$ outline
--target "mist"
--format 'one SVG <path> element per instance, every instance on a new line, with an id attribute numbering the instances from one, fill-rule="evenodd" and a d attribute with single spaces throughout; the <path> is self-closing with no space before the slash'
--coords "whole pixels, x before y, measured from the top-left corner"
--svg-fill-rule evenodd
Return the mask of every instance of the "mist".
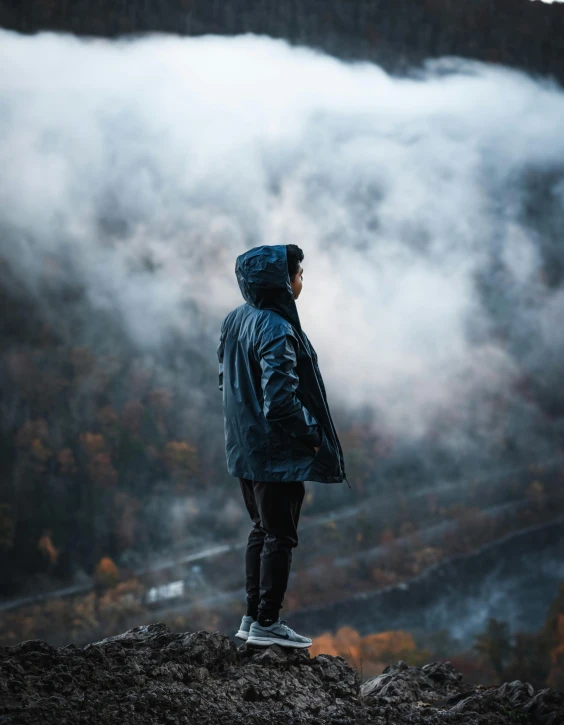
<path id="1" fill-rule="evenodd" d="M 254 245 L 296 243 L 304 250 L 304 288 L 298 304 L 301 321 L 316 349 L 333 404 L 351 412 L 370 409 L 371 419 L 397 439 L 412 443 L 432 433 L 457 455 L 483 455 L 483 443 L 498 425 L 508 425 L 520 452 L 549 453 L 562 429 L 561 415 L 547 423 L 538 401 L 515 391 L 523 375 L 544 393 L 560 381 L 563 347 L 564 263 L 558 231 L 564 215 L 564 93 L 553 81 L 534 79 L 516 70 L 455 58 L 432 59 L 406 77 L 393 77 L 372 63 L 344 63 L 321 53 L 262 36 L 178 38 L 163 35 L 107 41 L 44 33 L 29 38 L 1 31 L 0 199 L 1 253 L 24 288 L 51 314 L 38 283 L 47 263 L 54 267 L 52 285 L 76 281 L 85 286 L 89 305 L 119 319 L 132 346 L 155 355 L 173 337 L 214 342 L 223 316 L 242 301 L 234 273 L 235 256 Z M 85 308 L 83 329 L 94 337 L 104 333 L 90 329 Z M 185 385 L 191 386 L 190 366 L 185 367 Z M 55 325 L 66 324 L 53 313 Z"/>

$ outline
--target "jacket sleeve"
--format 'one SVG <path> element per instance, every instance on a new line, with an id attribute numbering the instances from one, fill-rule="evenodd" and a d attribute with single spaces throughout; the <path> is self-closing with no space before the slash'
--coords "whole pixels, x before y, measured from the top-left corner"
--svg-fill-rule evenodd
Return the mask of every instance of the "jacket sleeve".
<path id="1" fill-rule="evenodd" d="M 279 425 L 291 436 L 305 444 L 313 447 L 321 444 L 321 429 L 316 420 L 301 403 L 295 393 L 299 383 L 299 379 L 296 372 L 297 358 L 294 340 L 289 334 L 283 333 L 265 344 L 260 350 L 261 382 L 264 402 L 263 411 L 265 416 L 268 421 Z"/>
<path id="2" fill-rule="evenodd" d="M 219 364 L 219 384 L 218 386 L 220 391 L 223 391 L 223 365 L 224 343 L 224 338 L 225 340 L 223 329 L 220 338 L 220 342 L 217 349 L 217 353 Z"/>

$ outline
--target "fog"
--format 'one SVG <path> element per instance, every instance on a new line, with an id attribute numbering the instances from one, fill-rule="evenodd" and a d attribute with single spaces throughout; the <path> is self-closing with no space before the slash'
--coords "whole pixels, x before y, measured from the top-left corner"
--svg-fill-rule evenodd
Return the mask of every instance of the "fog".
<path id="1" fill-rule="evenodd" d="M 297 305 L 302 323 L 317 351 L 331 402 L 351 412 L 368 409 L 379 428 L 410 444 L 435 434 L 456 454 L 485 456 L 484 444 L 502 425 L 523 455 L 549 453 L 562 431 L 561 361 L 564 350 L 564 262 L 560 236 L 564 212 L 564 94 L 557 84 L 499 66 L 453 58 L 431 60 L 405 78 L 393 77 L 371 63 L 348 64 L 312 50 L 261 36 L 179 38 L 162 36 L 106 41 L 43 33 L 30 37 L 0 32 L 0 253 L 9 262 L 20 284 L 50 311 L 38 281 L 48 265 L 53 265 L 53 285 L 73 280 L 86 286 L 89 305 L 120 319 L 131 344 L 154 355 L 174 335 L 214 342 L 223 316 L 242 301 L 234 273 L 235 256 L 254 245 L 297 243 L 304 251 L 304 288 Z M 559 400 L 561 405 L 548 423 L 542 400 Z M 517 389 L 524 378 L 535 394 L 524 396 Z M 197 385 L 186 366 L 185 385 Z M 62 329 L 66 322 L 52 314 L 52 322 Z"/>

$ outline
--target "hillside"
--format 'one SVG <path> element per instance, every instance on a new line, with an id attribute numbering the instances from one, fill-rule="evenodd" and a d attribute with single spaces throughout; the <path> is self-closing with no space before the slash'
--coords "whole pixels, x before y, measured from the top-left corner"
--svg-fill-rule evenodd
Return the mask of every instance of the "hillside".
<path id="1" fill-rule="evenodd" d="M 516 681 L 497 687 L 468 686 L 450 663 L 433 662 L 418 669 L 400 661 L 362 684 L 360 675 L 341 656 L 319 655 L 313 659 L 306 650 L 285 650 L 277 646 L 261 650 L 244 645 L 238 647 L 223 634 L 204 631 L 174 634 L 161 623 L 136 628 L 80 649 L 71 644 L 59 649 L 37 640 L 25 641 L 13 647 L 0 647 L 0 719 L 2 723 L 84 723 L 94 721 L 100 725 L 107 723 L 231 723 L 306 723 L 351 725 L 355 723 L 448 723 L 480 725 L 508 725 L 512 723 L 555 725 L 564 722 L 564 693 L 548 689 L 535 691 L 530 684 Z"/>
<path id="2" fill-rule="evenodd" d="M 390 70 L 401 70 L 407 64 L 429 57 L 454 55 L 501 63 L 564 79 L 564 53 L 561 46 L 564 33 L 564 7 L 557 3 L 551 5 L 527 0 L 480 0 L 464 3 L 454 0 L 364 0 L 352 3 L 345 0 L 275 0 L 232 0 L 228 3 L 206 0 L 37 0 L 22 3 L 18 0 L 1 0 L 0 5 L 0 26 L 28 33 L 44 30 L 55 30 L 87 35 L 109 36 L 157 31 L 185 35 L 256 33 L 285 38 L 292 42 L 317 47 L 340 57 L 376 61 Z"/>

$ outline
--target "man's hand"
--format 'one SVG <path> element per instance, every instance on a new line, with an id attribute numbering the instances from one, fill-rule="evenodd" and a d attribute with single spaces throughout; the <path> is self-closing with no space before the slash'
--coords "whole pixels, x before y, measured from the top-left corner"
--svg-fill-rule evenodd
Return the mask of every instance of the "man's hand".
<path id="1" fill-rule="evenodd" d="M 313 446 L 315 452 L 317 453 L 322 444 L 321 442 L 318 446 Z M 319 431 L 320 431 L 319 433 L 320 439 L 322 442 L 322 430 L 318 423 Z"/>

